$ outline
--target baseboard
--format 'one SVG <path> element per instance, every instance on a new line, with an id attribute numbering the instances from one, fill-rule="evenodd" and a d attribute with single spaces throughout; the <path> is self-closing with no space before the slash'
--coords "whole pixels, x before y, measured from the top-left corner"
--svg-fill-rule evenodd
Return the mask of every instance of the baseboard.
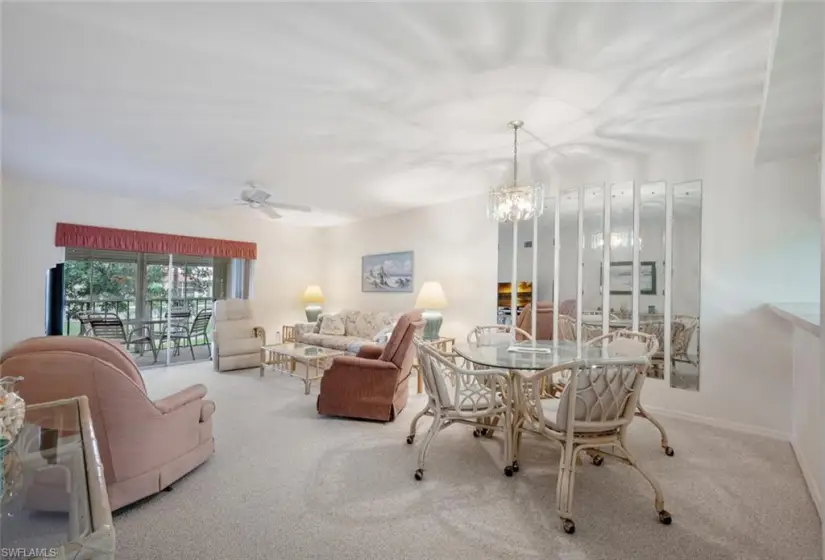
<path id="1" fill-rule="evenodd" d="M 822 498 L 816 477 L 814 475 L 805 457 L 799 450 L 796 444 L 792 440 L 791 445 L 798 462 L 812 499 L 815 505 L 821 519 L 823 519 L 822 502 Z"/>
<path id="2" fill-rule="evenodd" d="M 790 434 L 776 430 L 714 418 L 661 408 L 644 405 L 644 409 L 654 413 L 658 416 L 667 417 L 693 422 L 743 433 L 762 436 L 783 441 L 791 441 Z"/>

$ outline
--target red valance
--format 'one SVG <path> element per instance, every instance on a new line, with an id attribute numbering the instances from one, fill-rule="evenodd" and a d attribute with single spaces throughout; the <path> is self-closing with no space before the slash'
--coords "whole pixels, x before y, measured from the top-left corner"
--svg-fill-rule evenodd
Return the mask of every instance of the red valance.
<path id="1" fill-rule="evenodd" d="M 77 247 L 107 250 L 188 255 L 195 256 L 252 259 L 257 259 L 257 247 L 256 243 L 156 233 L 63 223 L 56 223 L 55 245 L 65 247 Z"/>

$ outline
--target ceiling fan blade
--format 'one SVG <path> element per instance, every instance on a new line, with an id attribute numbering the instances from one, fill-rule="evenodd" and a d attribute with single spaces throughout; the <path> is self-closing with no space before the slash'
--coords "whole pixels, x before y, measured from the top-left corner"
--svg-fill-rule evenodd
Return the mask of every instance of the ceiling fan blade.
<path id="1" fill-rule="evenodd" d="M 273 202 L 266 201 L 264 204 L 271 207 L 286 210 L 290 210 L 309 213 L 313 210 L 308 206 Z"/>
<path id="2" fill-rule="evenodd" d="M 264 213 L 271 219 L 280 219 L 282 216 L 273 208 L 266 204 L 261 205 L 256 208 Z"/>

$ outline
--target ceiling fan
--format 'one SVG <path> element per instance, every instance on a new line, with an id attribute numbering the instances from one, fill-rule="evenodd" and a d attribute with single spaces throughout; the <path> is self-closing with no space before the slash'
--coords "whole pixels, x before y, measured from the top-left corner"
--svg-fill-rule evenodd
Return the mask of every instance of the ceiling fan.
<path id="1" fill-rule="evenodd" d="M 245 205 L 250 208 L 261 211 L 271 219 L 279 219 L 283 216 L 276 209 L 288 210 L 302 212 L 311 212 L 311 208 L 307 206 L 273 202 L 270 202 L 271 194 L 261 188 L 259 184 L 250 181 L 246 183 L 245 188 L 242 189 L 238 198 L 235 198 L 236 204 Z"/>

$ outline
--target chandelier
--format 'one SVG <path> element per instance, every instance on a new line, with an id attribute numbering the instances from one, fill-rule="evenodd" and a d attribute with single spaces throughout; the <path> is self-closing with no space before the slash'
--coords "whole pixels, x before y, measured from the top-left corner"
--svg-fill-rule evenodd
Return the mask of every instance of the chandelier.
<path id="1" fill-rule="evenodd" d="M 491 188 L 489 193 L 488 206 L 488 216 L 499 222 L 516 222 L 531 219 L 542 215 L 544 209 L 543 190 L 542 185 L 518 185 L 518 162 L 517 158 L 518 138 L 518 131 L 523 125 L 523 121 L 513 121 L 508 124 L 513 130 L 514 134 L 513 155 L 513 178 L 512 185 L 505 185 Z"/>

